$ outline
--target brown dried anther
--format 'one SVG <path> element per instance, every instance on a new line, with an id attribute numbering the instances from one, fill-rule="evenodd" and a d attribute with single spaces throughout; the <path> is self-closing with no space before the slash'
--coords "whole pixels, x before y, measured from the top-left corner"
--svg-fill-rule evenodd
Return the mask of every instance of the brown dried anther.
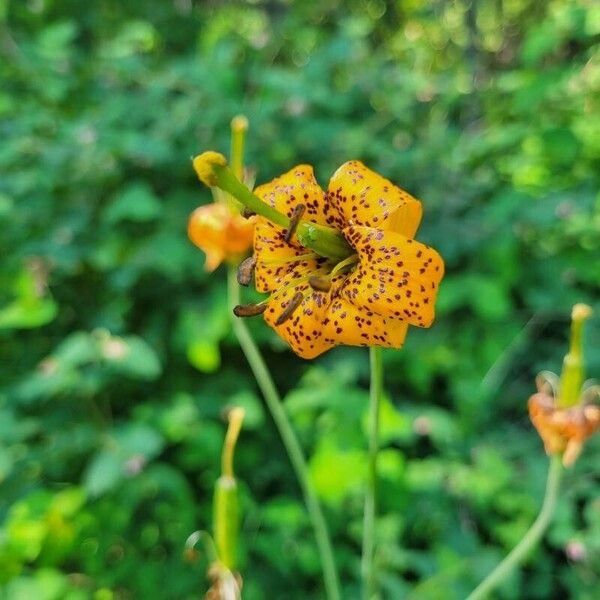
<path id="1" fill-rule="evenodd" d="M 237 280 L 239 284 L 244 286 L 248 286 L 253 277 L 256 266 L 257 261 L 254 256 L 250 256 L 240 263 L 237 272 Z"/>
<path id="2" fill-rule="evenodd" d="M 243 207 L 240 213 L 243 218 L 247 219 L 251 217 L 256 215 L 256 213 L 250 209 L 246 207 Z"/>
<path id="3" fill-rule="evenodd" d="M 289 225 L 284 235 L 284 241 L 289 244 L 295 232 L 306 209 L 305 205 L 300 203 L 295 206 L 290 217 Z"/>
<path id="4" fill-rule="evenodd" d="M 279 326 L 286 322 L 293 314 L 294 312 L 300 305 L 304 299 L 304 295 L 300 292 L 296 292 L 292 298 L 291 298 L 286 307 L 278 318 L 275 322 L 275 326 Z"/>
<path id="5" fill-rule="evenodd" d="M 235 316 L 240 317 L 249 317 L 258 315 L 264 313 L 267 307 L 267 303 L 265 302 L 254 304 L 238 305 L 233 308 L 233 312 Z"/>

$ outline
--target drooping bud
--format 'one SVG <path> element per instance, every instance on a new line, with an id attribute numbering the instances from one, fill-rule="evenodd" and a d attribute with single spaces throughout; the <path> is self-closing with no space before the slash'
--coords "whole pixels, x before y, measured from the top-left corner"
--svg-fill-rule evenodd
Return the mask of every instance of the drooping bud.
<path id="1" fill-rule="evenodd" d="M 212 151 L 207 151 L 193 158 L 193 166 L 201 182 L 210 187 L 214 187 L 218 185 L 218 177 L 216 169 L 218 167 L 227 167 L 227 160 L 222 154 Z"/>

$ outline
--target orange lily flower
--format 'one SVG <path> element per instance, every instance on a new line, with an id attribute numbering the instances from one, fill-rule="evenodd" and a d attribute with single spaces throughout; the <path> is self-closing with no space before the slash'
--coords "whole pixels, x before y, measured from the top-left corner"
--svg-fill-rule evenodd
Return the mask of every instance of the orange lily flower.
<path id="1" fill-rule="evenodd" d="M 337 345 L 399 347 L 403 345 L 409 325 L 428 327 L 432 325 L 438 286 L 444 273 L 444 262 L 435 250 L 413 239 L 421 220 L 422 210 L 420 202 L 358 161 L 350 161 L 341 166 L 333 175 L 325 193 L 316 182 L 312 167 L 302 164 L 269 183 L 258 187 L 254 193 L 267 204 L 291 218 L 289 231 L 257 214 L 254 236 L 254 255 L 252 259 L 257 291 L 271 294 L 256 310 L 236 313 L 241 316 L 263 312 L 266 321 L 302 358 L 313 358 Z M 302 246 L 293 232 L 299 218 L 340 231 L 354 252 L 340 262 L 318 255 Z"/>
<path id="2" fill-rule="evenodd" d="M 232 207 L 225 201 L 218 201 L 200 207 L 194 210 L 190 216 L 188 223 L 188 235 L 191 241 L 206 254 L 205 270 L 212 272 L 225 260 L 232 262 L 238 262 L 252 246 L 254 227 L 253 218 L 244 219 L 236 208 Z"/>

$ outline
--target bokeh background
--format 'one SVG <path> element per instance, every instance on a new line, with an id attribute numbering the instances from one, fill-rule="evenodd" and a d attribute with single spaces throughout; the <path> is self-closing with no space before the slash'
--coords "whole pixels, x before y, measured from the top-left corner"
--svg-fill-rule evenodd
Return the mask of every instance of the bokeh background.
<path id="1" fill-rule="evenodd" d="M 357 157 L 424 200 L 425 217 L 418 238 L 440 250 L 448 265 L 432 330 L 411 330 L 403 351 L 385 351 L 387 398 L 383 408 L 377 562 L 384 598 L 451 600 L 463 597 L 520 537 L 538 512 L 548 464 L 525 411 L 539 369 L 559 370 L 567 342 L 570 306 L 581 300 L 597 307 L 586 334 L 589 375 L 600 375 L 600 4 L 591 0 L 357 0 L 218 2 L 166 1 L 1 0 L 0 13 L 0 597 L 9 599 L 198 599 L 206 588 L 206 560 L 185 561 L 182 548 L 191 531 L 210 528 L 212 487 L 218 473 L 226 407 L 244 405 L 248 415 L 236 458 L 243 496 L 243 571 L 246 599 L 324 597 L 313 534 L 289 462 L 232 333 L 225 306 L 225 271 L 205 274 L 202 254 L 186 240 L 186 220 L 193 207 L 211 200 L 192 172 L 190 158 L 203 149 L 228 150 L 229 120 L 241 111 L 251 120 L 248 157 L 261 183 L 301 162 L 313 163 L 322 185 L 343 161 Z M 251 325 L 273 372 L 310 461 L 311 475 L 327 512 L 346 598 L 358 597 L 368 363 L 365 349 L 339 348 L 310 363 L 296 358 L 260 319 Z M 504 599 L 598 598 L 600 587 L 600 437 L 591 441 L 574 469 L 568 471 L 557 517 L 544 544 L 497 594 Z"/>

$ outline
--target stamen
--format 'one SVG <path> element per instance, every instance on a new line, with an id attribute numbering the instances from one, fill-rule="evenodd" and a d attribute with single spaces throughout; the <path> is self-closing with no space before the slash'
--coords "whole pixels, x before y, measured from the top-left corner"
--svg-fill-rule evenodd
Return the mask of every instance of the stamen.
<path id="1" fill-rule="evenodd" d="M 308 281 L 311 288 L 316 291 L 324 292 L 328 292 L 331 288 L 331 279 L 328 277 L 322 277 L 315 275 L 311 275 Z"/>
<path id="2" fill-rule="evenodd" d="M 330 277 L 333 278 L 341 271 L 347 267 L 353 265 L 359 261 L 358 254 L 353 254 L 337 264 L 331 272 Z"/>
<path id="3" fill-rule="evenodd" d="M 255 256 L 250 256 L 240 263 L 237 272 L 237 280 L 239 284 L 244 286 L 248 286 L 253 276 L 256 266 L 257 260 Z"/>
<path id="4" fill-rule="evenodd" d="M 300 305 L 304 301 L 304 296 L 302 292 L 296 292 L 288 303 L 286 307 L 278 318 L 275 322 L 275 326 L 280 326 L 292 316 L 294 312 Z"/>
<path id="5" fill-rule="evenodd" d="M 249 317 L 258 315 L 264 313 L 267 307 L 267 303 L 265 302 L 254 304 L 240 305 L 234 306 L 233 312 L 235 316 L 240 317 Z"/>
<path id="6" fill-rule="evenodd" d="M 303 204 L 298 204 L 294 207 L 291 217 L 290 215 L 289 225 L 284 235 L 284 240 L 286 243 L 290 243 L 291 239 L 295 232 L 300 222 L 300 220 L 306 209 L 306 206 Z"/>
<path id="7" fill-rule="evenodd" d="M 244 206 L 241 211 L 241 216 L 246 219 L 256 215 L 256 212 L 255 212 L 248 208 Z"/>

